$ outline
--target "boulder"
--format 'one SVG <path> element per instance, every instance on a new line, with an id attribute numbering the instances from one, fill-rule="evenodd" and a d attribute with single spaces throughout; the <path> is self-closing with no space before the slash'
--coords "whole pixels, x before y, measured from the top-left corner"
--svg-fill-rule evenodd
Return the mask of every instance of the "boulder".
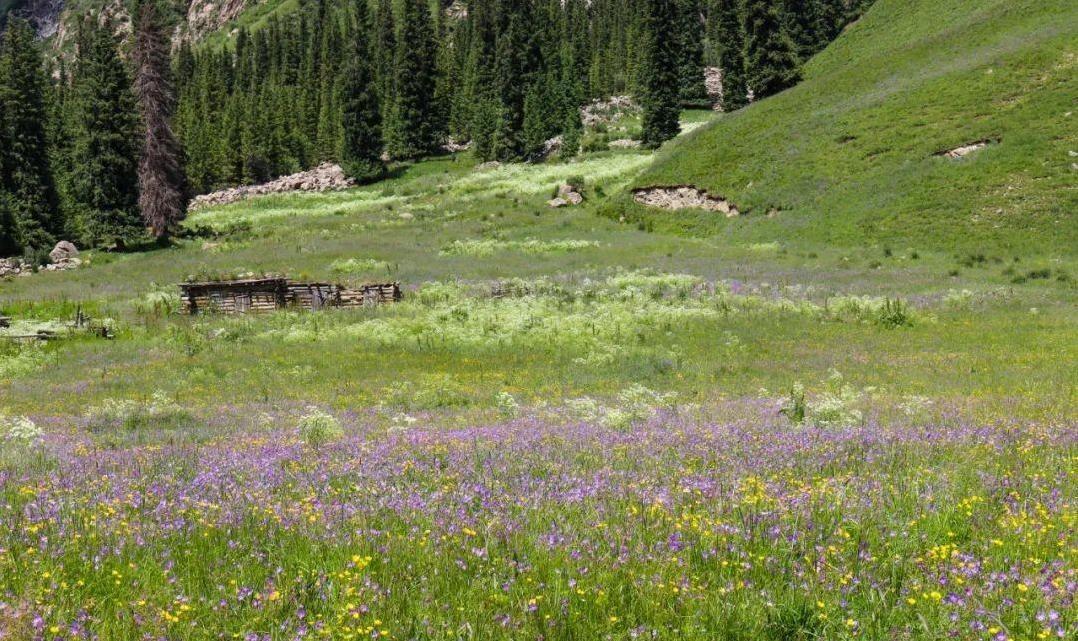
<path id="1" fill-rule="evenodd" d="M 54 248 L 49 254 L 49 258 L 52 263 L 59 263 L 66 260 L 74 258 L 80 253 L 75 245 L 68 241 L 61 241 L 56 244 Z"/>
<path id="2" fill-rule="evenodd" d="M 548 205 L 552 208 L 557 208 L 580 205 L 584 200 L 583 195 L 578 192 L 575 187 L 567 184 L 562 184 L 558 190 L 558 196 L 548 202 Z"/>

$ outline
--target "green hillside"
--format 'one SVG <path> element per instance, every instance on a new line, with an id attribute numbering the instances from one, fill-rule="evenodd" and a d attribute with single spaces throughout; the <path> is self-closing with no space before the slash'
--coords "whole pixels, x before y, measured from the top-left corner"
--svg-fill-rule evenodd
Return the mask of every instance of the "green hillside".
<path id="1" fill-rule="evenodd" d="M 691 184 L 728 199 L 750 214 L 733 220 L 703 212 L 648 210 L 623 197 L 610 212 L 660 229 L 727 236 L 731 241 L 779 241 L 803 247 L 879 245 L 1015 255 L 1029 252 L 1072 257 L 1078 242 L 1075 214 L 1078 204 L 1078 90 L 1078 4 L 1067 0 L 879 0 L 865 16 L 805 67 L 805 82 L 789 91 L 718 119 L 716 123 L 669 146 L 635 182 L 635 187 Z M 936 153 L 981 140 L 999 141 L 960 160 L 947 159 Z"/>

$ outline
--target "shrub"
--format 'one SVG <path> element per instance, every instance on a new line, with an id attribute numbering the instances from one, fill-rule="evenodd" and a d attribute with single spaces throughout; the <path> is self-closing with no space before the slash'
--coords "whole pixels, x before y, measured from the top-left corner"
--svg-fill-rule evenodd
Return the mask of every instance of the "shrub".
<path id="1" fill-rule="evenodd" d="M 310 406 L 305 415 L 300 418 L 298 425 L 299 434 L 302 440 L 311 447 L 318 448 L 343 436 L 344 432 L 339 422 L 335 417 L 316 407 Z"/>
<path id="2" fill-rule="evenodd" d="M 519 415 L 520 409 L 519 403 L 513 395 L 502 390 L 497 396 L 495 400 L 496 407 L 501 415 L 506 418 L 514 418 Z"/>
<path id="3" fill-rule="evenodd" d="M 784 415 L 793 423 L 799 425 L 803 424 L 806 417 L 807 409 L 804 386 L 800 382 L 796 382 L 791 389 L 787 403 L 780 410 L 780 414 Z"/>
<path id="4" fill-rule="evenodd" d="M 893 299 L 886 299 L 882 308 L 878 311 L 876 321 L 881 326 L 890 329 L 913 325 L 912 316 L 907 305 L 900 299 Z"/>
<path id="5" fill-rule="evenodd" d="M 102 432 L 118 428 L 129 431 L 145 430 L 150 428 L 161 429 L 176 429 L 189 426 L 193 421 L 193 417 L 190 413 L 161 391 L 155 391 L 147 403 L 129 399 L 107 399 L 100 405 L 92 407 L 86 412 L 90 432 Z"/>
<path id="6" fill-rule="evenodd" d="M 8 442 L 20 445 L 27 446 L 35 445 L 40 443 L 42 436 L 42 430 L 32 420 L 25 416 L 8 417 L 0 414 L 0 426 L 4 439 Z"/>

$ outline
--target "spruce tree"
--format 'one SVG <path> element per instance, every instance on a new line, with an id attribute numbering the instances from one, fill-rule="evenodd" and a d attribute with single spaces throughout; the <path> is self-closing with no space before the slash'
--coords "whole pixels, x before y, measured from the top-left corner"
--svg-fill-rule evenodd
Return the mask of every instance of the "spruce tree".
<path id="1" fill-rule="evenodd" d="M 784 30 L 778 6 L 770 0 L 746 0 L 744 20 L 745 28 L 745 52 L 748 85 L 756 100 L 775 94 L 794 85 L 800 79 L 799 62 L 794 45 Z"/>
<path id="2" fill-rule="evenodd" d="M 685 106 L 708 107 L 709 101 L 704 75 L 704 26 L 702 20 L 703 11 L 700 0 L 677 0 L 678 21 L 677 34 L 679 50 L 678 61 L 680 99 Z"/>
<path id="3" fill-rule="evenodd" d="M 23 246 L 16 217 L 15 210 L 11 197 L 0 188 L 0 258 L 14 256 L 22 252 Z"/>
<path id="4" fill-rule="evenodd" d="M 378 94 L 382 104 L 383 138 L 388 141 L 395 131 L 394 124 L 394 116 L 396 109 L 396 87 L 395 62 L 397 45 L 396 34 L 396 26 L 392 0 L 379 0 L 372 40 Z"/>
<path id="5" fill-rule="evenodd" d="M 719 65 L 722 72 L 722 110 L 726 112 L 736 111 L 748 103 L 745 61 L 743 23 L 741 16 L 741 0 L 719 0 L 717 7 L 716 26 L 717 47 L 719 54 Z"/>
<path id="6" fill-rule="evenodd" d="M 24 20 L 12 18 L 4 34 L 0 59 L 0 108 L 4 113 L 0 127 L 0 188 L 8 192 L 10 205 L 14 210 L 22 242 L 32 248 L 46 248 L 64 232 L 64 224 L 58 209 L 58 198 L 50 163 L 47 127 L 49 113 L 46 97 L 46 73 L 33 28 Z"/>
<path id="7" fill-rule="evenodd" d="M 121 248 L 130 240 L 143 235 L 144 229 L 138 210 L 138 167 L 139 145 L 137 107 L 130 80 L 118 52 L 111 25 L 98 26 L 95 21 L 85 21 L 80 39 L 75 79 L 77 121 L 73 135 L 71 191 L 79 209 L 80 222 L 89 242 L 97 244 L 112 243 Z"/>
<path id="8" fill-rule="evenodd" d="M 680 112 L 677 40 L 675 36 L 677 24 L 677 13 L 675 0 L 647 0 L 644 27 L 644 50 L 642 86 L 640 100 L 643 110 L 643 124 L 642 141 L 645 146 L 654 148 L 677 135 L 680 131 L 679 118 Z"/>
<path id="9" fill-rule="evenodd" d="M 160 240 L 166 239 L 185 215 L 187 200 L 187 183 L 183 165 L 183 152 L 173 132 L 171 123 L 175 110 L 175 97 L 170 76 L 169 45 L 152 1 L 140 6 L 134 56 L 137 73 L 135 82 L 144 132 L 144 137 L 138 171 L 139 187 L 139 206 L 143 220 L 153 236 Z"/>
<path id="10" fill-rule="evenodd" d="M 434 103 L 437 80 L 437 47 L 432 26 L 429 6 L 425 0 L 402 0 L 402 21 L 395 62 L 396 92 L 394 155 L 404 158 L 417 158 L 436 150 L 441 142 L 442 133 L 439 128 L 437 107 Z"/>
<path id="11" fill-rule="evenodd" d="M 352 56 L 345 68 L 341 91 L 341 112 L 343 139 L 341 154 L 342 165 L 347 174 L 359 182 L 368 182 L 382 177 L 386 170 L 381 157 L 383 149 L 381 126 L 381 108 L 371 61 L 368 24 L 365 0 L 360 0 L 356 5 L 356 28 Z"/>

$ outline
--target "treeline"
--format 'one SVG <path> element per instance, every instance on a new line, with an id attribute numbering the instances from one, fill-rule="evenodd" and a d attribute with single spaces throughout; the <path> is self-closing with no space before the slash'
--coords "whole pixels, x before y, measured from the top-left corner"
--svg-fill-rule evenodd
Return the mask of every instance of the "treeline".
<path id="1" fill-rule="evenodd" d="M 40 251 L 61 237 L 90 245 L 128 245 L 148 238 L 166 239 L 182 217 L 189 196 L 226 186 L 260 182 L 331 159 L 362 181 L 380 178 L 388 159 L 413 159 L 438 152 L 447 141 L 471 142 L 473 153 L 482 160 L 532 160 L 542 156 L 550 139 L 561 136 L 561 155 L 576 155 L 582 133 L 579 106 L 592 99 L 631 93 L 643 104 L 643 142 L 654 147 L 677 134 L 680 107 L 709 105 L 704 69 L 710 65 L 723 70 L 723 109 L 732 110 L 792 85 L 798 79 L 801 64 L 833 38 L 870 0 L 406 0 L 301 0 L 297 10 L 235 33 L 224 46 L 182 44 L 170 59 L 169 30 L 149 0 L 142 0 L 133 37 L 122 43 L 112 26 L 92 16 L 79 25 L 74 55 L 47 66 L 29 24 L 12 19 L 0 42 L 0 255 Z"/>
<path id="2" fill-rule="evenodd" d="M 563 154 L 577 150 L 581 132 L 578 107 L 589 100 L 621 94 L 637 95 L 645 102 L 672 98 L 652 85 L 663 69 L 676 81 L 676 106 L 710 106 L 704 75 L 705 66 L 720 66 L 729 81 L 723 107 L 733 110 L 748 103 L 750 93 L 758 99 L 796 83 L 801 63 L 826 45 L 867 4 L 866 0 L 476 0 L 452 3 L 428 0 L 361 0 L 345 4 L 305 0 L 299 10 L 282 18 L 272 17 L 256 31 L 240 30 L 225 49 L 196 51 L 185 45 L 178 54 L 177 75 L 181 89 L 179 128 L 189 159 L 189 175 L 197 192 L 245 182 L 257 182 L 345 156 L 344 106 L 362 90 L 362 101 L 379 104 L 377 128 L 387 157 L 404 160 L 436 152 L 448 139 L 471 142 L 474 153 L 483 160 L 525 160 L 539 157 L 546 141 L 561 135 Z M 356 50 L 367 52 L 361 65 L 351 64 Z M 356 74 L 371 81 L 371 87 L 357 87 Z M 363 125 L 373 134 L 374 121 L 368 118 Z"/>
<path id="3" fill-rule="evenodd" d="M 112 26 L 89 18 L 78 26 L 75 62 L 47 68 L 32 26 L 24 20 L 10 20 L 0 42 L 0 256 L 24 254 L 34 264 L 44 261 L 44 255 L 59 238 L 74 240 L 85 246 L 123 247 L 156 239 L 164 242 L 184 215 L 190 191 L 183 172 L 184 153 L 171 128 L 175 107 L 167 26 L 160 21 L 152 2 L 141 5 L 135 36 L 124 58 Z"/>

